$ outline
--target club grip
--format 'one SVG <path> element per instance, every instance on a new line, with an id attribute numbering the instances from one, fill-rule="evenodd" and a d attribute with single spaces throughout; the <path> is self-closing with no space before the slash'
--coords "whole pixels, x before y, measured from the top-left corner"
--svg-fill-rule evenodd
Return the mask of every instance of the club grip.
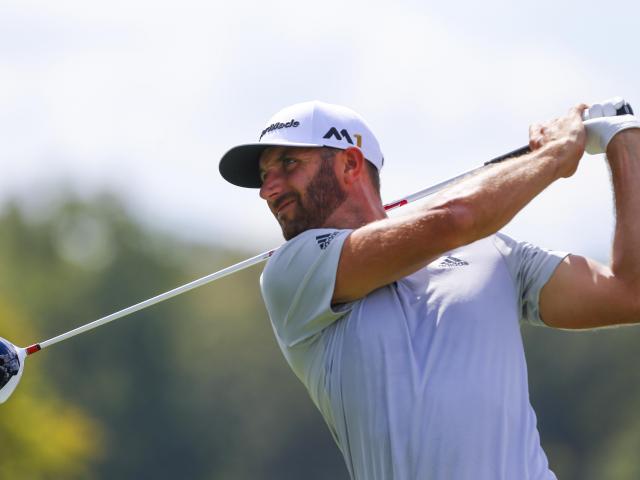
<path id="1" fill-rule="evenodd" d="M 484 163 L 485 166 L 492 164 L 499 163 L 505 160 L 521 156 L 531 152 L 530 146 L 524 146 L 517 149 L 492 159 Z M 631 106 L 628 102 L 624 102 L 623 105 L 616 110 L 616 116 L 627 115 L 627 114 L 631 115 L 635 114 Z"/>
<path id="2" fill-rule="evenodd" d="M 631 106 L 628 102 L 624 102 L 624 103 L 621 107 L 617 109 L 616 114 L 616 116 L 627 115 L 625 114 L 634 115 L 634 112 Z"/>
<path id="3" fill-rule="evenodd" d="M 484 163 L 485 166 L 490 164 L 499 163 L 505 160 L 521 156 L 531 152 L 530 146 L 524 146 L 517 149 L 497 157 L 490 160 Z"/>

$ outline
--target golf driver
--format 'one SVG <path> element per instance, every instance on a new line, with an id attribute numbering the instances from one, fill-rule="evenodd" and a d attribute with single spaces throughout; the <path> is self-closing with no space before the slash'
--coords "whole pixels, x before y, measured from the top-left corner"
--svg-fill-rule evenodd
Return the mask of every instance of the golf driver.
<path id="1" fill-rule="evenodd" d="M 24 368 L 24 360 L 26 356 L 26 350 L 16 347 L 11 343 L 0 337 L 0 403 L 4 403 L 12 393 L 16 387 L 22 375 Z"/>
<path id="2" fill-rule="evenodd" d="M 166 300 L 204 285 L 264 261 L 275 253 L 275 249 L 260 254 L 181 286 L 99 319 L 47 340 L 29 346 L 25 348 L 21 348 L 0 337 L 0 403 L 4 403 L 14 391 L 22 375 L 26 357 L 55 344 Z M 490 160 L 480 166 L 403 198 L 385 205 L 385 210 L 389 211 L 433 194 L 441 190 L 455 182 L 484 168 L 488 165 L 498 163 L 530 152 L 530 148 L 525 146 Z M 631 106 L 620 98 L 615 103 L 615 116 L 633 114 Z M 583 117 L 586 121 L 589 117 L 588 110 Z"/>

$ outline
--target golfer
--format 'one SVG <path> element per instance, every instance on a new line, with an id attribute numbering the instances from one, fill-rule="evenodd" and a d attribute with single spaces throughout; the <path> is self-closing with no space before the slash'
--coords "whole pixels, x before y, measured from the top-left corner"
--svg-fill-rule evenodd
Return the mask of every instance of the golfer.
<path id="1" fill-rule="evenodd" d="M 542 447 L 529 395 L 526 365 L 519 322 L 564 329 L 584 329 L 637 322 L 640 318 L 640 125 L 633 116 L 601 118 L 585 130 L 581 116 L 587 105 L 573 107 L 566 116 L 530 128 L 530 154 L 492 166 L 451 186 L 422 207 L 388 219 L 379 194 L 379 172 L 385 163 L 378 142 L 363 118 L 348 108 L 319 102 L 307 102 L 282 109 L 267 124 L 256 143 L 234 147 L 220 160 L 221 175 L 235 185 L 257 188 L 281 227 L 286 243 L 271 257 L 261 277 L 262 293 L 280 349 L 328 424 L 353 479 L 472 480 L 555 480 Z M 587 144 L 593 153 L 606 151 L 615 194 L 616 222 L 612 261 L 608 267 L 581 256 L 542 249 L 498 232 L 531 200 L 557 179 L 574 175 Z M 422 150 L 420 161 L 434 161 Z"/>

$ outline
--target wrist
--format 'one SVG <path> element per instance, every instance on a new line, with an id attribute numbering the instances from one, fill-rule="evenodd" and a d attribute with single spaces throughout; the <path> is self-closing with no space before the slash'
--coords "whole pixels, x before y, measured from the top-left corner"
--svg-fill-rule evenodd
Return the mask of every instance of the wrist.
<path id="1" fill-rule="evenodd" d="M 640 129 L 636 128 L 631 128 L 617 133 L 612 139 L 607 147 L 606 153 L 608 158 L 615 158 L 630 153 L 635 152 L 640 156 Z"/>
<path id="2" fill-rule="evenodd" d="M 556 140 L 545 145 L 537 151 L 540 161 L 548 168 L 553 181 L 563 178 L 569 177 L 575 173 L 581 154 L 576 149 L 574 144 L 570 142 L 560 140 Z"/>

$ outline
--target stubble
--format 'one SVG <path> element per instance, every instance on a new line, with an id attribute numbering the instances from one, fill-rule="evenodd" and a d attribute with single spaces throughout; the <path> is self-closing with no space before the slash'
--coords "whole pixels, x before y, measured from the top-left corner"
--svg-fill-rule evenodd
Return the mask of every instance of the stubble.
<path id="1" fill-rule="evenodd" d="M 294 215 L 288 220 L 278 218 L 285 240 L 289 240 L 309 229 L 322 227 L 330 215 L 346 200 L 346 192 L 341 189 L 333 168 L 333 158 L 336 152 L 330 151 L 323 151 L 321 155 L 321 163 L 319 169 L 307 186 L 304 202 L 299 193 L 293 192 L 279 199 L 280 204 L 293 198 L 295 207 Z"/>

